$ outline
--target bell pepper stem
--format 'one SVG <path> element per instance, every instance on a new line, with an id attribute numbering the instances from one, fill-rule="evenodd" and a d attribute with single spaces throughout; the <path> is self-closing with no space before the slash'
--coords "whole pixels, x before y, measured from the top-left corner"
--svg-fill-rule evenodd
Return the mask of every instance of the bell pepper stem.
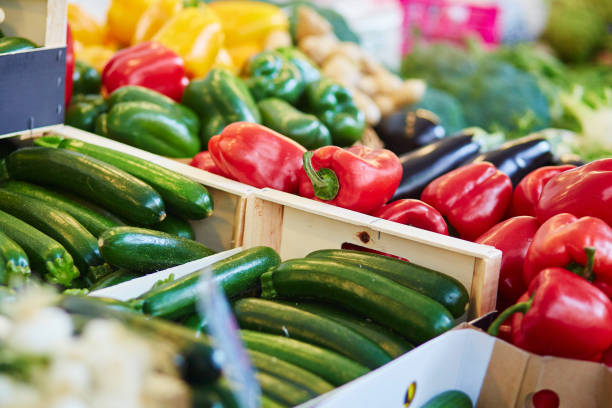
<path id="1" fill-rule="evenodd" d="M 533 295 L 528 301 L 524 302 L 517 303 L 503 311 L 493 322 L 488 329 L 488 333 L 493 336 L 498 336 L 500 326 L 504 323 L 505 319 L 506 320 L 515 313 L 522 313 L 524 314 L 531 308 L 533 300 Z"/>
<path id="2" fill-rule="evenodd" d="M 594 247 L 585 247 L 584 250 L 586 254 L 586 259 L 587 261 L 584 268 L 582 275 L 586 279 L 591 282 L 593 282 L 595 278 L 594 271 L 593 272 L 594 264 L 594 258 L 596 250 Z"/>
<path id="3" fill-rule="evenodd" d="M 323 168 L 318 171 L 316 171 L 312 165 L 311 160 L 314 153 L 310 151 L 306 151 L 303 156 L 303 163 L 304 169 L 313 186 L 314 194 L 317 197 L 323 200 L 332 200 L 337 196 L 339 189 L 339 181 L 334 171 L 328 168 Z"/>

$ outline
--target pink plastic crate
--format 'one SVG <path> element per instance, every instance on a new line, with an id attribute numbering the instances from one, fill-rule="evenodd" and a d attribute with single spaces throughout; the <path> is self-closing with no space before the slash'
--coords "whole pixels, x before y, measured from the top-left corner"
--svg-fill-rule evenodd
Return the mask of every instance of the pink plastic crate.
<path id="1" fill-rule="evenodd" d="M 403 27 L 404 35 L 403 50 L 404 54 L 411 49 L 415 40 L 414 30 L 419 31 L 418 38 L 428 41 L 437 41 L 441 40 L 462 43 L 467 36 L 477 34 L 481 37 L 484 43 L 491 46 L 499 44 L 501 31 L 498 6 L 477 6 L 462 2 L 439 0 L 401 0 L 404 16 Z"/>

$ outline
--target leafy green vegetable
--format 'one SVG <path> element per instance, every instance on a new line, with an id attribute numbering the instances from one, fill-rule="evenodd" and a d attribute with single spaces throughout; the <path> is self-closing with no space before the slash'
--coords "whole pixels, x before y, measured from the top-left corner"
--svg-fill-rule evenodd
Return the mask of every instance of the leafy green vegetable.
<path id="1" fill-rule="evenodd" d="M 402 66 L 403 77 L 412 77 L 423 78 L 432 86 L 447 92 L 460 102 L 468 125 L 481 127 L 490 132 L 504 131 L 509 137 L 522 136 L 532 131 L 547 127 L 550 123 L 549 103 L 546 96 L 539 87 L 535 77 L 488 53 L 472 49 L 465 50 L 452 45 L 439 43 L 428 47 L 418 46 L 404 60 Z"/>
<path id="2" fill-rule="evenodd" d="M 436 89 L 432 87 L 428 87 L 424 95 L 420 101 L 413 106 L 414 109 L 426 109 L 436 114 L 440 119 L 440 123 L 445 129 L 448 134 L 456 133 L 467 126 L 463 111 L 460 104 L 456 99 L 446 92 Z"/>

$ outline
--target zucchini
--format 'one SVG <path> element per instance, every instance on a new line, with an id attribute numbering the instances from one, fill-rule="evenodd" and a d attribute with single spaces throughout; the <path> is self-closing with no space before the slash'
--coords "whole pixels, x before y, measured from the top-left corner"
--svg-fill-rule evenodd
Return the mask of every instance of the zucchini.
<path id="1" fill-rule="evenodd" d="M 396 330 L 414 344 L 420 344 L 452 328 L 453 322 L 452 315 L 440 304 L 432 299 L 381 276 L 356 266 L 347 265 L 328 259 L 307 258 L 287 261 L 283 263 L 276 269 L 262 275 L 262 298 L 314 299 L 340 306 L 360 314 L 386 327 Z"/>
<path id="2" fill-rule="evenodd" d="M 282 404 L 275 401 L 269 398 L 262 394 L 261 399 L 261 408 L 282 408 L 289 407 L 289 405 Z"/>
<path id="3" fill-rule="evenodd" d="M 102 258 L 112 265 L 138 272 L 151 272 L 179 265 L 211 255 L 216 253 L 199 242 L 179 237 L 162 232 L 141 228 L 125 226 L 107 229 L 98 239 L 98 244 Z"/>
<path id="4" fill-rule="evenodd" d="M 171 214 L 167 214 L 167 217 L 160 223 L 154 226 L 155 229 L 169 234 L 188 239 L 195 240 L 195 233 L 189 222 L 181 218 L 174 216 Z"/>
<path id="5" fill-rule="evenodd" d="M 92 234 L 97 237 L 105 230 L 112 227 L 122 225 L 121 223 L 117 223 L 116 220 L 105 216 L 75 201 L 64 195 L 33 184 L 17 181 L 10 181 L 0 186 L 5 190 L 34 198 L 40 200 L 53 207 L 66 212 L 73 217 L 88 230 Z"/>
<path id="6" fill-rule="evenodd" d="M 152 186 L 161 196 L 168 210 L 187 219 L 202 219 L 211 215 L 213 211 L 213 204 L 212 197 L 204 186 L 180 174 L 138 157 L 107 148 L 72 139 L 65 139 L 60 143 L 59 148 L 84 154 L 114 166 L 142 180 Z"/>
<path id="7" fill-rule="evenodd" d="M 320 395 L 332 390 L 334 387 L 329 383 L 318 376 L 304 369 L 273 356 L 252 350 L 248 351 L 253 366 L 259 371 L 267 373 L 299 386 L 309 391 L 315 395 Z"/>
<path id="8" fill-rule="evenodd" d="M 450 390 L 441 393 L 435 396 L 426 402 L 421 408 L 472 408 L 473 406 L 472 402 L 469 396 L 463 392 L 458 390 Z"/>
<path id="9" fill-rule="evenodd" d="M 260 246 L 251 248 L 217 262 L 210 267 L 217 283 L 224 291 L 227 298 L 232 299 L 249 289 L 258 284 L 261 274 L 280 265 L 280 257 L 272 248 Z M 195 304 L 199 294 L 198 285 L 201 275 L 201 271 L 197 271 L 174 281 L 153 289 L 140 296 L 138 300 L 143 302 L 143 310 L 146 314 L 171 318 L 185 316 L 196 311 Z"/>
<path id="10" fill-rule="evenodd" d="M 100 254 L 97 243 L 96 238 L 88 231 L 74 218 L 65 212 L 55 208 L 37 199 L 5 190 L 0 187 L 0 209 L 14 216 L 31 225 L 59 242 L 71 254 L 75 264 L 81 273 L 91 284 L 111 271 L 109 265 L 105 263 Z"/>
<path id="11" fill-rule="evenodd" d="M 400 356 L 414 348 L 414 346 L 400 336 L 394 333 L 390 330 L 377 324 L 333 307 L 326 305 L 299 301 L 301 302 L 280 302 L 311 313 L 336 321 L 336 322 L 348 327 L 377 344 L 392 357 L 395 358 Z"/>
<path id="12" fill-rule="evenodd" d="M 287 305 L 263 299 L 252 298 L 238 300 L 234 305 L 234 314 L 241 328 L 281 335 L 329 349 L 345 356 L 371 369 L 375 369 L 391 361 L 391 357 L 379 346 L 353 330 L 330 319 Z"/>
<path id="13" fill-rule="evenodd" d="M 113 166 L 80 153 L 67 150 L 42 147 L 26 147 L 18 150 L 9 155 L 6 160 L 7 167 L 11 178 L 55 187 L 67 190 L 101 205 L 121 217 L 140 225 L 151 225 L 162 221 L 165 217 L 164 204 L 159 194 L 149 185 L 129 174 Z"/>
<path id="14" fill-rule="evenodd" d="M 308 255 L 307 258 L 321 258 L 332 259 L 344 264 L 357 265 L 412 289 L 435 300 L 447 308 L 456 319 L 465 313 L 469 300 L 469 294 L 461 282 L 449 276 L 428 268 L 423 267 L 412 263 L 377 254 L 348 250 L 329 249 L 316 251 Z"/>
<path id="15" fill-rule="evenodd" d="M 316 396 L 316 394 L 310 392 L 291 383 L 284 381 L 279 378 L 263 372 L 256 372 L 255 377 L 259 384 L 263 394 L 275 401 L 292 406 L 296 406 L 309 400 Z"/>
<path id="16" fill-rule="evenodd" d="M 0 285 L 8 283 L 12 277 L 18 275 L 27 275 L 31 273 L 31 271 L 28 258 L 24 250 L 13 240 L 7 235 L 0 230 L 0 262 L 3 273 L 0 273 Z"/>
<path id="17" fill-rule="evenodd" d="M 101 279 L 97 281 L 91 286 L 89 288 L 90 292 L 113 286 L 123 282 L 129 281 L 142 275 L 125 269 L 119 269 L 105 276 Z"/>
<path id="18" fill-rule="evenodd" d="M 45 277 L 48 281 L 68 286 L 79 276 L 79 271 L 74 265 L 72 256 L 68 253 L 62 245 L 50 237 L 39 231 L 35 228 L 15 217 L 0 210 L 0 229 L 8 236 L 24 249 L 28 257 L 33 268 L 45 272 Z"/>
<path id="19" fill-rule="evenodd" d="M 181 324 L 185 327 L 189 328 L 197 332 L 206 332 L 206 319 L 200 316 L 199 313 L 196 312 L 189 315 L 182 320 Z"/>
<path id="20" fill-rule="evenodd" d="M 329 350 L 286 337 L 246 330 L 240 330 L 242 339 L 248 349 L 275 356 L 280 359 L 298 366 L 317 375 L 335 386 L 341 385 L 351 381 L 369 372 L 367 368 L 339 354 Z"/>

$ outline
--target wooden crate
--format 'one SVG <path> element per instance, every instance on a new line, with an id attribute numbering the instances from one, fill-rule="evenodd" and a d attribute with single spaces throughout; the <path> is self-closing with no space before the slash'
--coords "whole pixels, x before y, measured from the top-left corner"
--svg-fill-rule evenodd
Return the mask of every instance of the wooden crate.
<path id="1" fill-rule="evenodd" d="M 35 132 L 41 131 L 63 122 L 64 118 L 65 57 L 66 35 L 66 0 L 1 0 L 0 5 L 5 14 L 2 30 L 6 36 L 16 36 L 28 38 L 42 48 L 4 54 L 0 54 L 0 127 L 0 138 L 12 136 L 26 131 Z"/>
<path id="2" fill-rule="evenodd" d="M 415 263 L 447 274 L 461 281 L 470 291 L 470 307 L 466 318 L 472 319 L 494 310 L 502 252 L 492 247 L 481 245 L 377 218 L 271 189 L 263 189 L 250 196 L 247 201 L 243 246 L 267 245 L 276 249 L 283 260 L 302 257 L 315 250 L 329 248 L 340 248 L 344 243 L 353 244 L 403 257 Z"/>
<path id="3" fill-rule="evenodd" d="M 196 239 L 216 251 L 222 251 L 241 246 L 245 220 L 246 197 L 255 191 L 255 188 L 230 180 L 176 161 L 166 158 L 96 135 L 68 126 L 60 126 L 54 129 L 54 133 L 63 136 L 102 146 L 140 157 L 181 174 L 205 186 L 212 195 L 214 207 L 213 215 L 205 219 L 191 222 L 196 234 Z"/>

